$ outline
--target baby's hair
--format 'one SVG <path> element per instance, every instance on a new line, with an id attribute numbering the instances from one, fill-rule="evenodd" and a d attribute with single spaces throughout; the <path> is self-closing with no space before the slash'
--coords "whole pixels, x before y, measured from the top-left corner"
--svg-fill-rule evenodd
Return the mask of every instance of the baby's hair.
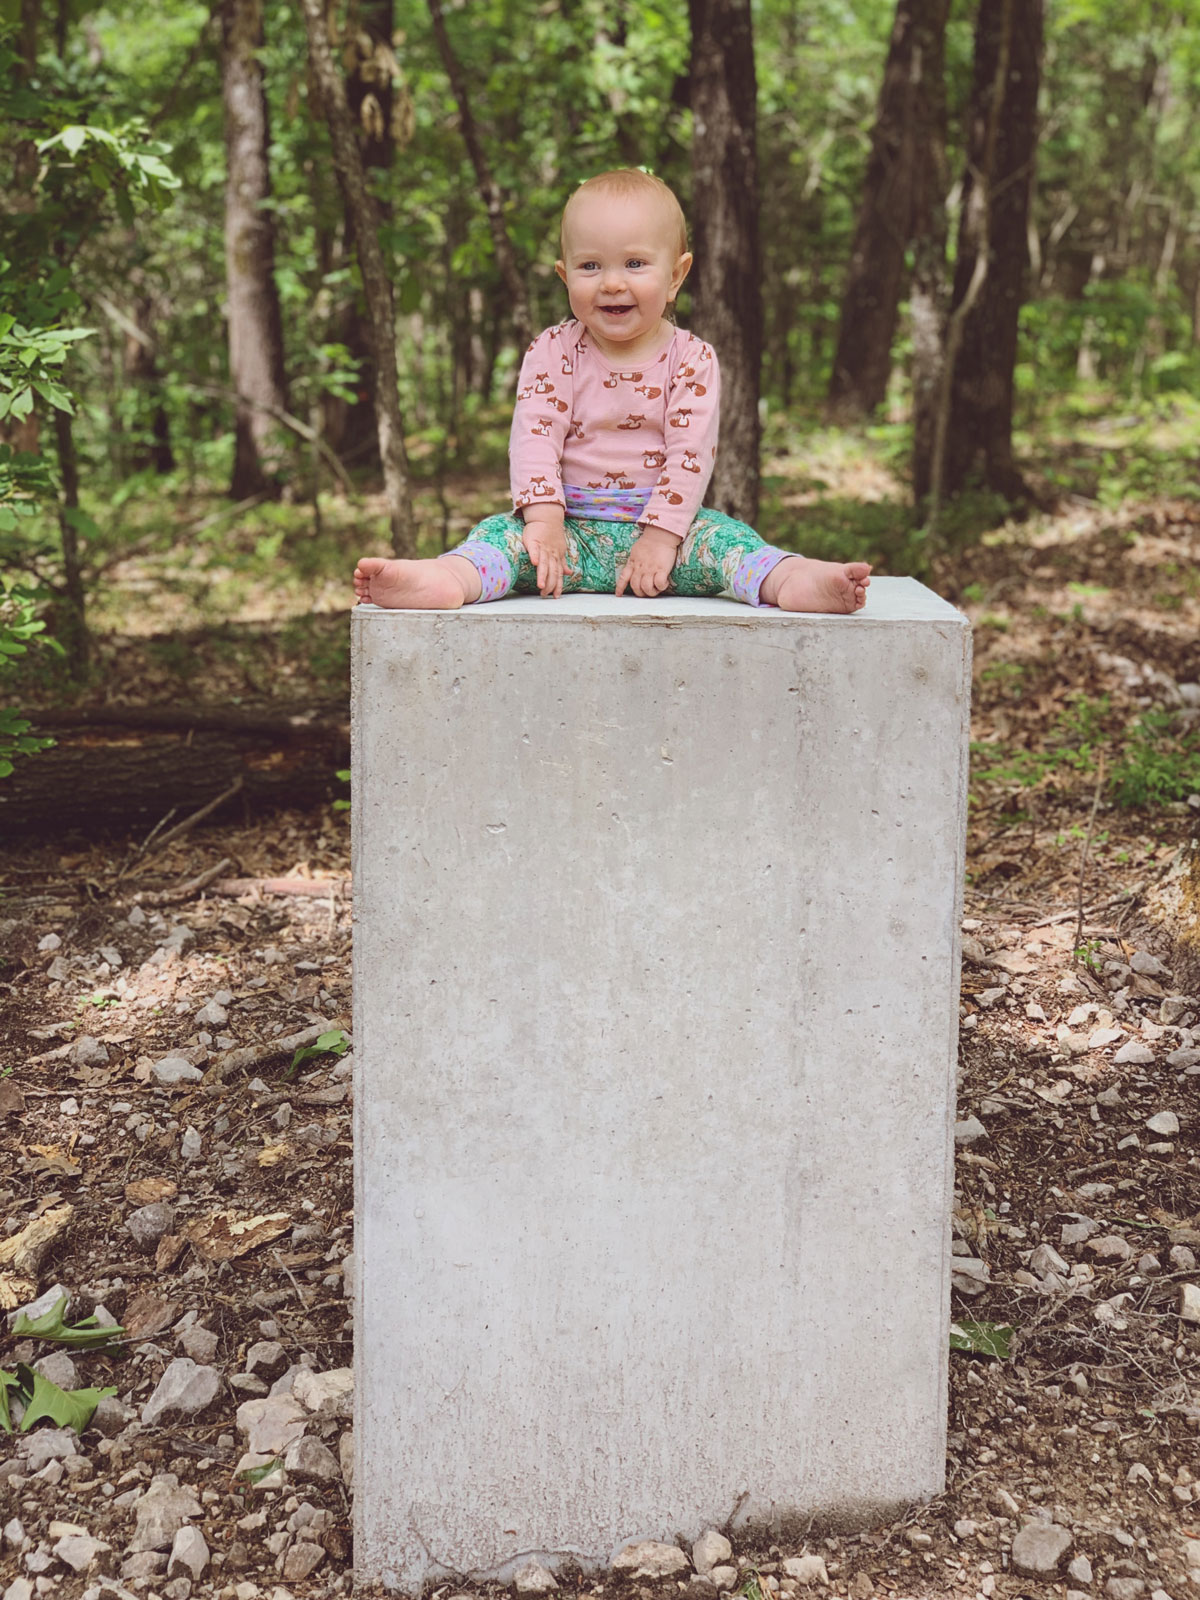
<path id="1" fill-rule="evenodd" d="M 612 195 L 617 198 L 644 196 L 652 197 L 658 201 L 677 229 L 677 255 L 684 255 L 688 249 L 685 217 L 678 199 L 668 185 L 657 177 L 641 169 L 623 168 L 604 172 L 586 180 L 578 186 L 565 205 L 560 226 L 560 250 L 565 256 L 564 236 L 567 219 L 573 204 L 580 196 L 588 193 Z"/>

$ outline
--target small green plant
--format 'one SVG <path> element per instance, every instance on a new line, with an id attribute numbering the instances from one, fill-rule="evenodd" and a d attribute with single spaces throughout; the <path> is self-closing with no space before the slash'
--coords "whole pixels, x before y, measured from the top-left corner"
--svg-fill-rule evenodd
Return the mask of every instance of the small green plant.
<path id="1" fill-rule="evenodd" d="M 1009 1360 L 1011 1352 L 1011 1342 L 1015 1330 L 1010 1325 L 982 1322 L 961 1321 L 952 1323 L 950 1333 L 950 1347 L 952 1351 L 988 1356 L 998 1360 Z"/>
<path id="2" fill-rule="evenodd" d="M 1073 953 L 1073 958 L 1076 962 L 1084 967 L 1095 976 L 1100 976 L 1103 964 L 1101 941 L 1097 939 L 1091 939 L 1076 947 Z"/>
<path id="3" fill-rule="evenodd" d="M 344 1030 L 334 1029 L 322 1033 L 314 1044 L 297 1049 L 285 1077 L 290 1080 L 301 1064 L 308 1060 L 327 1054 L 339 1058 L 345 1055 L 351 1047 L 351 1040 Z"/>
<path id="4" fill-rule="evenodd" d="M 333 800 L 332 809 L 340 812 L 350 810 L 351 801 L 347 798 L 340 797 Z M 350 769 L 342 769 L 337 771 L 335 775 L 339 782 L 349 784 L 352 776 Z"/>
<path id="5" fill-rule="evenodd" d="M 735 1596 L 739 1597 L 743 1600 L 770 1600 L 770 1596 L 757 1569 L 751 1566 L 747 1571 L 740 1586 L 734 1591 Z"/>

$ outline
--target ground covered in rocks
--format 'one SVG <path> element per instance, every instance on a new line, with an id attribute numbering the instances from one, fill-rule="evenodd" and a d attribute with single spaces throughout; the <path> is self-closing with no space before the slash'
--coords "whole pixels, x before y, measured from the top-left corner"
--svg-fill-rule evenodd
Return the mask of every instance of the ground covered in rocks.
<path id="1" fill-rule="evenodd" d="M 604 1580 L 560 1574 L 563 1589 L 708 1595 L 737 1589 L 750 1600 L 799 1595 L 1005 1597 L 1043 1593 L 1181 1600 L 1200 1589 L 1200 988 L 1153 908 L 1153 896 L 1194 823 L 1188 781 L 1200 714 L 1200 533 L 1191 507 L 1157 506 L 1110 519 L 1094 510 L 1000 533 L 936 580 L 976 621 L 975 767 L 965 917 L 953 1310 L 962 1343 L 998 1338 L 1003 1355 L 952 1354 L 946 1494 L 888 1526 L 767 1547 L 717 1529 L 694 1549 L 636 1550 Z M 5 1304 L 0 1369 L 30 1366 L 61 1389 L 111 1388 L 83 1433 L 50 1423 L 0 1439 L 0 1595 L 301 1600 L 348 1590 L 351 1580 L 353 1258 L 348 841 L 344 814 L 323 810 L 198 828 L 141 855 L 138 840 L 16 845 L 0 850 L 0 1296 Z M 61 1347 L 11 1331 L 18 1306 L 49 1310 L 67 1297 L 67 1323 L 116 1321 L 123 1335 L 100 1349 Z M 226 859 L 235 865 L 202 892 L 180 888 Z M 517 1587 L 539 1593 L 550 1580 L 533 1564 Z"/>

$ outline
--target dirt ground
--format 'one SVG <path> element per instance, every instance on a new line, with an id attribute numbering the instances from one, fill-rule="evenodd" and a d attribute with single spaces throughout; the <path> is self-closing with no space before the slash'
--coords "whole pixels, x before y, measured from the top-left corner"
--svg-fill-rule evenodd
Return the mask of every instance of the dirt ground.
<path id="1" fill-rule="evenodd" d="M 733 1538 L 736 1585 L 752 1600 L 807 1587 L 784 1563 L 809 1553 L 814 1592 L 911 1597 L 1085 1593 L 1182 1599 L 1200 1586 L 1200 1321 L 1185 1316 L 1200 1278 L 1200 985 L 1153 914 L 1156 893 L 1198 816 L 1187 795 L 1160 796 L 1194 746 L 1200 710 L 1200 517 L 1195 506 L 1155 505 L 1108 516 L 1089 506 L 1000 534 L 932 580 L 976 622 L 973 783 L 965 917 L 953 1317 L 1012 1329 L 1008 1358 L 952 1354 L 946 1493 L 888 1526 L 765 1549 Z M 99 1304 L 127 1329 L 116 1349 L 71 1353 L 78 1384 L 114 1387 L 114 1402 L 67 1456 L 33 1467 L 18 1439 L 0 1436 L 0 1592 L 72 1596 L 106 1583 L 149 1598 L 316 1596 L 349 1588 L 352 1561 L 347 1406 L 329 1397 L 306 1417 L 307 1436 L 326 1446 L 279 1476 L 247 1479 L 239 1405 L 351 1364 L 353 1324 L 346 1292 L 353 1233 L 350 1058 L 320 1053 L 292 1066 L 295 1036 L 350 1029 L 349 838 L 344 813 L 322 810 L 207 825 L 133 862 L 137 839 L 15 842 L 0 848 L 0 1206 L 9 1245 L 39 1220 L 49 1237 L 39 1258 L 0 1249 L 0 1290 L 15 1305 L 62 1284 L 75 1322 Z M 164 1533 L 146 1549 L 144 1491 L 171 1473 L 208 1552 L 193 1577 Z M 143 1419 L 165 1369 L 189 1351 L 218 1377 L 206 1404 Z M 1041 1521 L 1067 1531 L 1058 1557 L 1042 1575 L 1024 1570 L 1022 1528 Z M 168 899 L 178 886 L 225 857 L 244 887 Z M 66 1536 L 51 1523 L 68 1524 L 104 1544 L 77 1573 L 55 1549 Z M 0 1368 L 47 1355 L 50 1346 L 3 1333 Z M 1109 782 L 1117 769 L 1161 797 L 1117 808 Z M 636 1587 L 714 1593 L 700 1578 Z M 172 1058 L 190 1070 L 164 1084 L 154 1066 Z M 1163 717 L 1154 749 L 1130 731 Z M 617 1588 L 582 1576 L 563 1587 Z"/>

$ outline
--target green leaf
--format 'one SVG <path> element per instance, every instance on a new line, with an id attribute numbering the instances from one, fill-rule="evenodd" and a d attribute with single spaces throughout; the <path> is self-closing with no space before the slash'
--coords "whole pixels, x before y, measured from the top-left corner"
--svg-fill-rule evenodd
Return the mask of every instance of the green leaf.
<path id="1" fill-rule="evenodd" d="M 280 1468 L 282 1464 L 281 1458 L 277 1457 L 256 1467 L 246 1469 L 236 1475 L 253 1487 Z"/>
<path id="2" fill-rule="evenodd" d="M 68 1297 L 63 1295 L 51 1309 L 32 1321 L 23 1311 L 17 1316 L 12 1329 L 14 1336 L 37 1338 L 75 1348 L 97 1348 L 121 1336 L 125 1332 L 122 1327 L 100 1325 L 94 1315 L 74 1325 L 65 1325 L 64 1313 L 69 1303 Z"/>
<path id="3" fill-rule="evenodd" d="M 1015 1330 L 1009 1325 L 968 1321 L 953 1322 L 950 1331 L 950 1350 L 989 1356 L 998 1360 L 1007 1360 L 1010 1356 L 1011 1339 Z"/>
<path id="4" fill-rule="evenodd" d="M 88 132 L 86 127 L 74 125 L 63 129 L 59 137 L 59 141 L 67 152 L 73 156 L 77 154 L 87 140 Z"/>
<path id="5" fill-rule="evenodd" d="M 6 1433 L 11 1434 L 13 1430 L 8 1391 L 12 1389 L 20 1392 L 20 1380 L 16 1373 L 0 1369 L 0 1426 Z"/>
<path id="6" fill-rule="evenodd" d="M 19 1365 L 17 1371 L 22 1380 L 21 1387 L 30 1397 L 19 1428 L 22 1433 L 27 1432 L 36 1421 L 49 1420 L 57 1426 L 65 1426 L 81 1433 L 88 1425 L 101 1399 L 118 1393 L 115 1387 L 84 1389 L 67 1392 L 27 1366 Z"/>

